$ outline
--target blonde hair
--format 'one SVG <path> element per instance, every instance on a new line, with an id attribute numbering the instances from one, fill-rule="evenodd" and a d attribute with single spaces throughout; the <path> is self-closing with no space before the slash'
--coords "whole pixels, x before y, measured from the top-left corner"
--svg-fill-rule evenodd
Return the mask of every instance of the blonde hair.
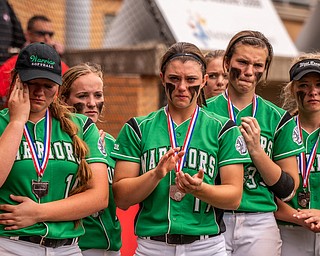
<path id="1" fill-rule="evenodd" d="M 282 93 L 280 94 L 280 98 L 282 102 L 282 108 L 286 110 L 292 115 L 297 115 L 298 113 L 298 106 L 295 98 L 292 92 L 293 91 L 293 87 L 296 81 L 291 81 L 285 85 L 282 89 Z M 302 53 L 297 57 L 292 59 L 291 67 L 298 62 L 307 59 L 319 59 L 320 61 L 320 52 L 315 52 L 311 53 Z"/>

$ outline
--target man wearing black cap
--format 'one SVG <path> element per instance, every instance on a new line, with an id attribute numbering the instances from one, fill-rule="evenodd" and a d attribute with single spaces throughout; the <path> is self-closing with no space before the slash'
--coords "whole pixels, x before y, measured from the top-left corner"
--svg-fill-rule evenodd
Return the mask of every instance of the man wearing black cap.
<path id="1" fill-rule="evenodd" d="M 60 55 L 64 53 L 64 49 L 63 45 L 59 43 L 54 40 L 54 31 L 52 23 L 50 19 L 45 16 L 41 15 L 35 15 L 29 19 L 27 26 L 27 30 L 25 34 L 26 35 L 27 43 L 28 44 L 36 42 L 43 42 L 53 47 Z M 6 61 L 4 63 L 0 68 L 0 109 L 6 106 L 7 96 L 8 91 L 11 78 L 11 72 L 14 67 L 18 57 L 18 55 L 14 55 Z M 62 67 L 62 75 L 70 68 L 62 61 L 61 63 Z"/>

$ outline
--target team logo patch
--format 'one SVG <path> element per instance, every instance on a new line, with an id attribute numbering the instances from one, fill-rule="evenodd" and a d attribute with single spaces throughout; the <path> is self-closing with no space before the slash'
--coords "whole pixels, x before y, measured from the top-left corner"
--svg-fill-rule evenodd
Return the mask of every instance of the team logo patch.
<path id="1" fill-rule="evenodd" d="M 99 138 L 98 143 L 98 147 L 100 152 L 105 156 L 107 155 L 103 142 L 101 138 Z"/>
<path id="2" fill-rule="evenodd" d="M 114 150 L 119 150 L 119 144 L 114 144 Z"/>
<path id="3" fill-rule="evenodd" d="M 299 130 L 297 126 L 296 126 L 293 131 L 292 137 L 294 142 L 298 144 L 299 145 L 303 144 L 302 143 L 302 138 L 300 136 Z"/>
<path id="4" fill-rule="evenodd" d="M 236 140 L 236 142 L 235 147 L 238 152 L 242 155 L 245 155 L 247 153 L 247 149 L 246 144 L 244 140 L 243 136 L 239 136 Z"/>

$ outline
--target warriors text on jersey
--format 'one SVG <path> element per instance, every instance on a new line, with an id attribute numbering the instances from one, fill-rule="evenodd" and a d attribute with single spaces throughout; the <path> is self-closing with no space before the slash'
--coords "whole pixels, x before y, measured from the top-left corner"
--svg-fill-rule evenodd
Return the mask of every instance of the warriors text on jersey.
<path id="1" fill-rule="evenodd" d="M 28 197 L 36 202 L 43 203 L 59 200 L 67 197 L 75 182 L 76 176 L 78 169 L 78 160 L 74 153 L 73 145 L 71 137 L 61 129 L 61 123 L 56 119 L 52 117 L 52 128 L 49 160 L 41 181 L 48 182 L 48 194 L 38 200 L 32 190 L 32 181 L 38 181 L 38 175 L 34 166 L 29 146 L 24 136 L 22 136 L 22 140 L 14 163 L 10 172 L 4 184 L 0 189 L 0 204 L 16 204 L 18 203 L 10 199 L 10 194 Z M 34 235 L 57 239 L 72 238 L 82 235 L 84 231 L 81 224 L 76 229 L 73 221 L 64 221 L 62 222 L 47 222 L 37 223 L 28 227 L 16 230 L 8 231 L 4 230 L 4 226 L 0 224 L 0 236 L 27 236 Z M 86 159 L 88 163 L 100 162 L 107 163 L 106 156 L 104 152 L 99 148 L 100 140 L 98 129 L 91 119 L 79 114 L 75 114 L 72 119 L 77 125 L 79 130 L 78 134 L 87 144 L 89 148 L 89 154 Z M 39 158 L 41 159 L 43 154 L 45 126 L 44 128 L 44 119 L 42 119 L 35 124 L 29 121 L 27 123 L 29 132 L 35 143 Z M 8 109 L 5 109 L 0 112 L 0 137 L 11 119 L 10 118 Z"/>
<path id="2" fill-rule="evenodd" d="M 218 234 L 225 231 L 222 219 L 223 211 L 213 207 L 187 193 L 184 198 L 178 202 L 170 198 L 169 192 L 170 188 L 175 182 L 175 171 L 173 170 L 162 179 L 154 190 L 145 200 L 140 203 L 140 209 L 136 218 L 135 227 L 135 233 L 139 236 L 152 236 L 165 234 L 206 235 Z M 250 161 L 244 141 L 238 129 L 233 122 L 225 118 L 206 111 L 200 108 L 198 117 L 186 156 L 185 164 L 182 171 L 192 176 L 202 168 L 205 174 L 203 182 L 210 184 L 220 184 L 219 168 L 226 165 L 242 163 Z M 156 167 L 160 159 L 170 148 L 170 143 L 166 113 L 163 108 L 144 117 L 132 118 L 124 125 L 117 138 L 114 149 L 111 154 L 115 158 L 126 161 L 140 163 L 140 175 Z M 182 147 L 190 121 L 190 119 L 178 125 L 174 125 L 177 142 L 177 146 Z"/>
<path id="3" fill-rule="evenodd" d="M 293 119 L 289 113 L 257 95 L 257 109 L 255 117 L 258 122 L 261 129 L 260 136 L 260 140 L 261 146 L 269 157 L 274 161 L 277 161 L 291 156 L 295 156 L 304 150 L 303 144 L 299 135 L 299 132 Z M 245 165 L 244 187 L 242 199 L 239 209 L 239 211 L 255 212 L 274 212 L 277 208 L 275 203 L 273 194 L 267 187 L 253 163 L 252 162 Z M 207 110 L 214 112 L 225 117 L 229 117 L 228 106 L 228 100 L 224 92 L 222 95 L 211 98 L 207 101 Z M 236 117 L 237 125 L 241 125 L 241 117 L 252 116 L 253 110 L 253 104 L 250 104 L 241 111 L 234 107 Z"/>
<path id="4" fill-rule="evenodd" d="M 81 250 L 92 249 L 92 248 L 99 249 L 104 249 L 112 251 L 118 251 L 122 245 L 121 240 L 121 230 L 120 223 L 116 215 L 116 206 L 114 200 L 112 189 L 112 183 L 114 172 L 115 160 L 110 157 L 110 153 L 113 148 L 115 139 L 111 135 L 107 133 L 105 137 L 105 147 L 107 155 L 108 165 L 109 189 L 109 199 L 108 208 L 105 209 L 82 220 L 85 230 L 85 234 L 79 238 L 79 245 Z"/>

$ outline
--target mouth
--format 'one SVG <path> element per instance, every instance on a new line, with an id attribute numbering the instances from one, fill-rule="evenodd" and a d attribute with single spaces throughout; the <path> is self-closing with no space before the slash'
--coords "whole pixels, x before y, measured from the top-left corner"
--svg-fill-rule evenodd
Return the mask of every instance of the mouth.
<path id="1" fill-rule="evenodd" d="M 96 115 L 99 113 L 95 111 L 88 111 L 86 112 L 85 113 L 85 114 L 90 115 Z"/>

